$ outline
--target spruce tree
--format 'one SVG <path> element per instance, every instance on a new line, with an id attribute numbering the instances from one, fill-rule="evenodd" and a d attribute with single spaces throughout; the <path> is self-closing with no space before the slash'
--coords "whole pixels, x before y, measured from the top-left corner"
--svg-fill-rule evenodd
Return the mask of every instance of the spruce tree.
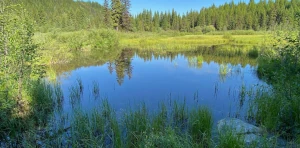
<path id="1" fill-rule="evenodd" d="M 122 5 L 120 1 L 121 0 L 113 0 L 111 1 L 112 13 L 112 19 L 113 27 L 117 30 L 119 30 L 121 15 L 122 17 Z"/>
<path id="2" fill-rule="evenodd" d="M 111 25 L 111 10 L 110 9 L 108 0 L 104 0 L 104 24 L 108 27 L 112 26 Z"/>
<path id="3" fill-rule="evenodd" d="M 131 6 L 130 1 L 131 0 L 121 0 L 123 6 L 121 20 L 121 25 L 123 29 L 127 31 L 131 30 L 131 16 L 129 11 Z"/>

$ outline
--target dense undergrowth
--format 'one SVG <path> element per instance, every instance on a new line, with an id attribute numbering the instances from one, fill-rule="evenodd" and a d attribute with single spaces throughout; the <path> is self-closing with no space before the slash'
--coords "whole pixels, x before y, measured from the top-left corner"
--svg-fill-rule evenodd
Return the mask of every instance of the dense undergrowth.
<path id="1" fill-rule="evenodd" d="M 116 32 L 112 30 L 103 29 L 101 30 L 96 30 L 69 32 L 61 32 L 41 33 L 37 33 L 33 38 L 34 42 L 39 45 L 41 49 L 40 51 L 43 56 L 43 62 L 48 65 L 62 63 L 67 63 L 71 61 L 74 57 L 74 52 L 79 52 L 92 51 L 96 53 L 99 52 L 110 52 L 118 48 L 119 40 Z"/>
<path id="2" fill-rule="evenodd" d="M 272 85 L 272 88 L 265 90 L 261 91 L 253 102 L 252 107 L 250 111 L 256 122 L 261 125 L 273 132 L 278 133 L 282 136 L 290 140 L 299 140 L 300 130 L 300 91 L 299 87 L 300 81 L 299 53 L 300 49 L 299 39 L 300 35 L 292 33 L 288 35 L 280 35 L 278 38 L 278 42 L 273 49 L 262 54 L 259 58 L 258 72 L 259 76 L 266 80 L 266 81 Z"/>

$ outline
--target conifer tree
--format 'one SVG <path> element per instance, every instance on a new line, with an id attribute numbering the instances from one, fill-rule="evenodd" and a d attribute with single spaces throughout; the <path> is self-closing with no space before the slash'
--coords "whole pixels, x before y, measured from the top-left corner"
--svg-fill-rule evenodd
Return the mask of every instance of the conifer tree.
<path id="1" fill-rule="evenodd" d="M 131 30 L 131 16 L 129 11 L 131 6 L 130 1 L 131 0 L 121 0 L 122 2 L 123 7 L 121 19 L 121 25 L 124 30 L 129 31 Z"/>
<path id="2" fill-rule="evenodd" d="M 112 26 L 111 25 L 111 10 L 110 9 L 108 0 L 104 0 L 104 24 L 108 27 Z"/>
<path id="3" fill-rule="evenodd" d="M 112 17 L 113 27 L 117 30 L 119 30 L 120 22 L 122 14 L 122 5 L 120 0 L 111 0 L 112 13 Z"/>

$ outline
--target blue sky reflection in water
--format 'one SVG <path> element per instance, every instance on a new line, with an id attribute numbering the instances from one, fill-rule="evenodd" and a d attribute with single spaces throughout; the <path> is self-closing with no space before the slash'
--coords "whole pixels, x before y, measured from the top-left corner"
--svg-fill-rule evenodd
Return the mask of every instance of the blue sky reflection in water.
<path id="1" fill-rule="evenodd" d="M 222 64 L 212 61 L 206 62 L 204 56 L 204 61 L 197 67 L 187 57 L 178 54 L 173 61 L 169 58 L 154 58 L 153 55 L 151 60 L 145 60 L 136 55 L 131 60 L 131 74 L 125 74 L 122 84 L 118 84 L 117 75 L 115 68 L 111 74 L 108 68 L 109 63 L 99 66 L 82 67 L 62 75 L 59 78 L 65 95 L 64 110 L 68 112 L 72 107 L 68 100 L 70 87 L 75 84 L 78 78 L 82 80 L 84 87 L 83 96 L 81 102 L 81 107 L 86 110 L 98 107 L 101 103 L 101 99 L 94 99 L 92 92 L 94 82 L 98 83 L 100 87 L 100 98 L 107 98 L 114 109 L 116 109 L 117 114 L 127 109 L 136 107 L 142 103 L 145 103 L 150 111 L 154 111 L 158 108 L 158 104 L 162 101 L 169 105 L 171 99 L 183 103 L 185 99 L 189 109 L 199 106 L 207 106 L 212 110 L 215 121 L 230 115 L 234 116 L 238 113 L 245 113 L 247 107 L 243 106 L 240 110 L 240 93 L 243 85 L 248 90 L 255 88 L 259 84 L 264 84 L 255 74 L 255 67 L 248 64 L 246 66 L 227 64 L 222 65 L 226 65 L 228 73 L 225 77 L 221 77 L 219 70 Z"/>

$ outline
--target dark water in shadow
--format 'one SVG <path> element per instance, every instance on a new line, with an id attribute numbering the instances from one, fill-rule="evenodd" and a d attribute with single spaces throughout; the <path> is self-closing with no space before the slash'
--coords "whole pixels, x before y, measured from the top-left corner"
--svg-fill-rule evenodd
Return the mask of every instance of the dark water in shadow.
<path id="1" fill-rule="evenodd" d="M 80 102 L 81 109 L 88 110 L 92 109 L 101 105 L 101 99 L 106 98 L 115 110 L 117 114 L 121 114 L 125 109 L 134 108 L 144 102 L 151 113 L 156 110 L 161 102 L 171 105 L 174 100 L 184 103 L 191 109 L 194 107 L 205 106 L 211 109 L 215 122 L 225 117 L 234 117 L 245 118 L 248 101 L 258 85 L 266 85 L 256 75 L 256 64 L 255 59 L 251 59 L 243 55 L 226 55 L 204 54 L 196 51 L 188 52 L 166 53 L 144 52 L 132 50 L 124 50 L 118 53 L 105 56 L 93 55 L 94 61 L 89 63 L 82 59 L 92 59 L 85 56 L 76 60 L 77 66 L 57 66 L 58 75 L 58 79 L 61 84 L 64 93 L 63 112 L 67 113 L 72 111 L 73 106 L 69 98 L 72 87 L 78 84 L 78 78 L 82 81 L 83 87 Z M 99 85 L 99 94 L 94 95 L 94 85 Z M 64 71 L 63 67 L 74 67 Z M 79 63 L 83 63 L 81 67 Z M 102 59 L 107 58 L 107 61 Z M 110 56 L 114 58 L 108 58 Z"/>

